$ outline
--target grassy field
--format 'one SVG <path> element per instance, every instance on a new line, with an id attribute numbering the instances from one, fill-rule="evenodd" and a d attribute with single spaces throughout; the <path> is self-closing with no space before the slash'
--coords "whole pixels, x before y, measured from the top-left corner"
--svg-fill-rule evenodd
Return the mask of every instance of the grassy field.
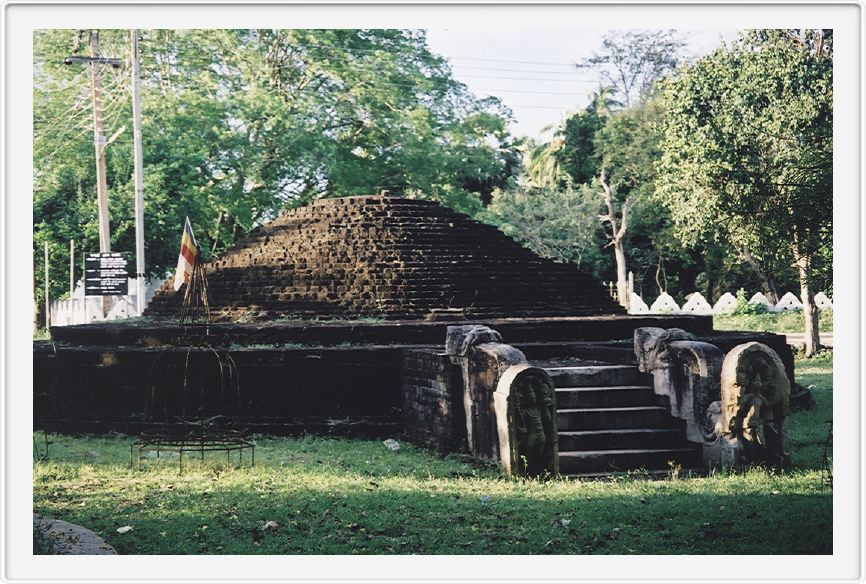
<path id="1" fill-rule="evenodd" d="M 748 314 L 721 314 L 712 316 L 715 330 L 739 330 L 781 333 L 787 332 L 804 333 L 804 323 L 802 311 L 793 312 Z M 828 309 L 819 312 L 819 332 L 833 332 L 833 311 Z"/>
<path id="2" fill-rule="evenodd" d="M 227 465 L 224 457 L 185 463 L 180 475 L 176 459 L 146 460 L 140 472 L 128 468 L 130 437 L 84 438 L 51 435 L 50 460 L 34 464 L 34 508 L 37 513 L 83 525 L 99 533 L 122 554 L 827 554 L 832 553 L 832 489 L 821 480 L 822 452 L 832 408 L 832 357 L 797 362 L 798 381 L 813 385 L 817 408 L 790 416 L 793 468 L 777 474 L 760 469 L 698 478 L 672 476 L 665 480 L 648 480 L 638 474 L 612 481 L 504 479 L 495 468 L 480 468 L 459 457 L 441 458 L 404 443 L 398 451 L 389 451 L 381 442 L 315 438 L 291 439 L 257 438 L 255 468 Z M 133 529 L 118 534 L 125 525 Z"/>

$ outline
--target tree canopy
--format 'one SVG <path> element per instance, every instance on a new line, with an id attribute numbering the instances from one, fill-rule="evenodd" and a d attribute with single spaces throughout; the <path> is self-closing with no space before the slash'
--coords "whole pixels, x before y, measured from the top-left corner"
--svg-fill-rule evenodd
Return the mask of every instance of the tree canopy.
<path id="1" fill-rule="evenodd" d="M 752 253 L 782 269 L 794 264 L 794 254 L 809 256 L 813 262 L 812 278 L 829 287 L 832 247 L 832 33 L 826 31 L 818 37 L 812 32 L 766 31 L 749 34 L 728 50 L 720 50 L 684 69 L 666 83 L 664 93 L 666 112 L 657 187 L 657 194 L 671 212 L 677 236 L 685 244 L 722 239 L 736 247 L 748 247 Z"/>
<path id="2" fill-rule="evenodd" d="M 495 225 L 541 255 L 578 264 L 601 279 L 624 280 L 627 266 L 641 295 L 663 290 L 679 297 L 696 289 L 712 300 L 715 292 L 755 286 L 757 277 L 772 291 L 799 282 L 832 293 L 832 31 L 757 30 L 691 64 L 680 65 L 682 42 L 673 31 L 635 31 L 607 34 L 598 52 L 578 65 L 597 72 L 600 87 L 587 106 L 563 121 L 546 144 L 516 138 L 507 131 L 511 112 L 496 98 L 479 99 L 454 78 L 446 61 L 429 50 L 423 30 L 142 30 L 140 35 L 147 257 L 148 272 L 161 275 L 174 266 L 183 217 L 189 215 L 207 259 L 232 245 L 239 236 L 283 211 L 321 197 L 379 193 L 433 199 Z M 75 239 L 78 251 L 94 251 L 98 239 L 90 82 L 87 64 L 63 65 L 65 56 L 88 51 L 81 30 L 42 30 L 34 34 L 34 260 L 41 263 L 43 241 L 51 245 L 53 297 L 67 290 L 69 239 Z M 128 31 L 104 30 L 100 32 L 101 54 L 121 58 L 122 67 L 102 69 L 107 164 L 113 250 L 134 250 L 132 142 Z M 604 229 L 627 220 L 627 230 Z M 41 299 L 41 270 L 37 270 L 37 293 Z"/>
<path id="3" fill-rule="evenodd" d="M 818 347 L 817 311 L 811 299 L 817 289 L 832 290 L 832 31 L 773 30 L 748 33 L 728 50 L 720 50 L 686 68 L 668 82 L 663 95 L 667 110 L 657 193 L 671 213 L 677 235 L 686 244 L 715 239 L 746 251 L 773 272 L 794 268 L 799 279 L 806 326 L 806 354 L 812 354 Z"/>

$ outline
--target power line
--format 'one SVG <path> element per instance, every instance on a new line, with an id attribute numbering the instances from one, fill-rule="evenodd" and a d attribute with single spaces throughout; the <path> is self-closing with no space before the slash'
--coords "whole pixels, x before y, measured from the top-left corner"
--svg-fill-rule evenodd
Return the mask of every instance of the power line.
<path id="1" fill-rule="evenodd" d="M 502 80 L 514 80 L 537 81 L 548 83 L 575 83 L 594 82 L 595 79 L 584 78 L 566 79 L 549 79 L 533 77 L 520 77 L 498 76 L 491 76 L 471 74 L 466 74 L 459 76 L 462 78 L 478 78 Z"/>
<path id="2" fill-rule="evenodd" d="M 71 143 L 74 143 L 87 134 L 92 133 L 91 118 L 88 116 L 79 120 L 76 124 L 68 125 L 59 135 L 53 138 L 53 142 L 62 142 L 59 146 L 52 151 L 49 155 L 39 157 L 44 160 L 52 160 L 56 154 L 65 148 Z M 125 102 L 123 93 L 118 93 L 113 95 L 109 94 L 109 98 L 102 109 L 103 115 L 107 122 L 111 117 L 119 111 L 118 104 Z M 44 130 L 41 135 L 51 134 L 50 130 L 57 127 L 62 123 L 59 120 Z M 76 130 L 80 130 L 79 132 L 70 136 L 69 134 Z"/>
<path id="3" fill-rule="evenodd" d="M 585 95 L 592 95 L 592 92 L 561 92 L 539 91 L 513 90 L 514 89 L 498 89 L 478 88 L 473 91 L 502 92 L 544 95 L 564 95 L 568 96 Z"/>
<path id="4" fill-rule="evenodd" d="M 71 132 L 77 129 L 87 128 L 88 130 L 92 129 L 90 116 L 87 116 L 75 121 L 75 116 L 70 120 L 76 122 L 67 126 L 62 131 L 59 136 L 55 136 L 55 140 L 62 140 Z M 54 129 L 58 128 L 64 121 L 69 122 L 69 118 L 62 120 L 63 116 L 59 116 L 57 120 L 42 130 L 40 136 L 51 135 Z"/>
<path id="5" fill-rule="evenodd" d="M 528 73 L 552 75 L 560 75 L 573 76 L 578 74 L 577 71 L 573 72 L 542 71 L 527 69 L 500 68 L 492 67 L 482 67 L 463 65 L 459 65 L 458 68 L 463 69 L 469 69 L 487 71 L 500 71 L 512 73 Z"/>
<path id="6" fill-rule="evenodd" d="M 488 62 L 497 62 L 521 64 L 543 65 L 575 67 L 577 63 L 553 62 L 536 61 L 514 60 L 489 58 L 471 57 L 459 56 L 446 56 L 445 59 L 455 59 Z"/>
<path id="7" fill-rule="evenodd" d="M 509 89 L 504 88 L 500 89 L 481 88 L 475 89 L 471 89 L 467 87 L 471 91 L 481 91 L 511 93 L 519 93 L 545 95 L 592 95 L 592 92 L 568 92 L 536 91 Z M 559 79 L 517 78 L 512 78 L 497 76 L 466 75 L 465 77 L 470 78 L 474 77 L 481 78 L 503 80 L 511 79 L 544 82 L 551 82 L 562 83 L 575 82 L 579 83 L 584 80 L 576 79 L 571 80 Z M 422 81 L 414 82 L 410 80 L 403 81 L 388 81 L 387 84 L 393 86 L 416 90 L 420 90 L 424 89 Z M 381 73 L 381 71 L 363 66 L 364 69 L 372 72 Z M 335 82 L 349 83 L 351 82 L 341 78 L 339 79 L 334 79 Z M 451 80 L 465 86 L 466 84 L 462 82 L 457 78 L 452 78 Z M 429 80 L 429 78 L 424 78 L 424 80 Z"/>
<path id="8" fill-rule="evenodd" d="M 41 123 L 50 124 L 42 131 L 46 131 L 61 124 L 61 120 L 66 120 L 70 115 L 74 119 L 76 115 L 83 111 L 86 112 L 87 106 L 83 104 L 83 102 L 76 99 L 74 103 L 65 111 L 55 117 L 55 122 L 51 123 L 46 119 L 41 121 Z"/>
<path id="9" fill-rule="evenodd" d="M 447 60 L 453 59 L 479 61 L 484 62 L 497 62 L 523 64 L 555 66 L 575 67 L 577 63 L 571 62 L 556 62 L 487 58 L 463 56 L 449 56 L 443 55 L 429 51 L 431 55 Z M 324 45 L 318 45 L 306 43 L 293 43 L 293 46 L 321 49 L 329 51 L 338 51 L 350 53 L 387 53 L 391 51 L 391 47 L 370 48 L 339 47 Z"/>
<path id="10" fill-rule="evenodd" d="M 436 56 L 442 58 L 447 61 L 453 66 L 460 67 L 464 69 L 479 69 L 483 67 L 455 64 L 450 63 L 451 59 L 456 59 L 470 61 L 477 61 L 493 63 L 514 63 L 522 65 L 538 65 L 560 67 L 573 67 L 576 71 L 577 67 L 577 63 L 560 63 L 549 61 L 525 61 L 509 59 L 494 59 L 479 57 L 465 57 L 440 55 L 433 53 Z M 375 52 L 380 53 L 389 51 L 382 49 L 341 49 L 319 45 L 306 45 L 299 43 L 300 46 L 305 46 L 309 48 L 323 49 L 328 51 L 343 50 L 350 54 L 352 53 Z M 556 71 L 531 71 L 535 73 L 548 73 L 556 75 L 569 75 L 574 72 Z M 504 70 L 491 67 L 485 69 L 494 70 Z"/>
<path id="11" fill-rule="evenodd" d="M 470 57 L 444 56 L 433 54 L 447 61 L 451 59 L 457 59 L 496 63 L 508 63 L 565 67 L 573 68 L 573 71 L 554 71 L 534 69 L 530 70 L 524 70 L 508 68 L 486 67 L 447 63 L 453 66 L 463 69 L 472 69 L 527 72 L 539 74 L 562 75 L 576 75 L 581 73 L 576 63 L 564 63 L 499 59 Z M 376 71 L 382 71 L 375 63 L 364 63 L 355 58 L 355 53 L 388 53 L 392 50 L 389 48 L 371 49 L 336 47 L 303 43 L 294 43 L 293 47 L 320 49 L 321 50 L 341 53 L 341 56 L 349 58 L 359 66 L 371 68 Z M 151 53 L 140 56 L 150 61 L 155 61 L 157 57 Z M 201 64 L 207 60 L 200 59 Z M 187 58 L 187 62 L 191 61 Z"/>
<path id="12" fill-rule="evenodd" d="M 459 78 L 482 78 L 547 82 L 564 83 L 572 82 L 577 83 L 583 82 L 598 83 L 598 78 L 594 76 L 586 76 L 580 72 L 562 72 L 521 69 L 459 66 L 463 69 L 470 69 L 481 72 L 500 71 L 510 73 L 526 73 L 537 77 L 516 77 L 504 75 L 483 75 L 475 73 L 458 73 L 453 70 L 448 78 L 459 82 Z M 373 64 L 361 63 L 352 64 L 354 71 L 363 71 L 383 75 L 383 70 Z M 154 57 L 148 56 L 147 60 L 149 64 L 160 64 Z M 555 75 L 560 77 L 543 77 L 546 75 Z M 428 76 L 424 79 L 433 79 Z"/>
<path id="13" fill-rule="evenodd" d="M 68 146 L 70 142 L 74 142 L 76 141 L 85 135 L 92 133 L 92 128 L 88 128 L 90 127 L 84 129 L 76 135 L 72 137 L 68 140 L 64 141 L 56 148 L 52 152 L 46 156 L 41 156 L 40 159 L 45 161 L 49 161 L 53 160 L 56 155 L 62 150 Z"/>
<path id="14" fill-rule="evenodd" d="M 568 107 L 544 106 L 521 104 L 509 104 L 508 108 L 509 107 L 513 109 L 519 108 L 524 109 L 536 109 L 555 110 L 563 112 L 569 111 Z"/>

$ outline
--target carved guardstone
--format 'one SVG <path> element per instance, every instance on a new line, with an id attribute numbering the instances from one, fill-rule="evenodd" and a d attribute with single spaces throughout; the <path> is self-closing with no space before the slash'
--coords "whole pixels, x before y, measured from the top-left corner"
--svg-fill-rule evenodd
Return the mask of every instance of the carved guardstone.
<path id="1" fill-rule="evenodd" d="M 448 326 L 446 330 L 446 353 L 451 356 L 466 356 L 469 351 L 473 346 L 484 343 L 503 343 L 502 336 L 496 331 L 484 325 L 474 324 L 468 325 L 460 325 Z"/>
<path id="2" fill-rule="evenodd" d="M 460 365 L 463 375 L 463 386 L 464 406 L 466 414 L 467 442 L 471 454 L 478 460 L 490 462 L 499 460 L 499 438 L 496 426 L 496 417 L 494 409 L 493 395 L 502 376 L 509 367 L 516 364 L 526 363 L 525 355 L 516 348 L 502 343 L 502 337 L 498 332 L 483 325 L 457 325 L 448 327 L 446 341 L 446 353 L 451 356 L 452 361 Z"/>
<path id="3" fill-rule="evenodd" d="M 510 367 L 503 375 L 494 394 L 494 403 L 499 440 L 499 448 L 502 466 L 505 473 L 533 476 L 558 474 L 558 449 L 556 423 L 555 389 L 549 374 L 545 370 L 526 364 L 518 364 Z"/>
<path id="4" fill-rule="evenodd" d="M 782 467 L 788 460 L 787 418 L 789 411 L 790 384 L 783 364 L 777 353 L 762 343 L 750 342 L 736 347 L 728 353 L 723 363 L 721 377 L 721 423 L 722 429 L 721 454 L 723 467 L 754 463 L 763 463 Z"/>
<path id="5" fill-rule="evenodd" d="M 707 466 L 720 463 L 719 438 L 719 401 L 721 396 L 720 379 L 724 354 L 714 345 L 694 340 L 691 334 L 679 328 L 664 329 L 655 327 L 636 328 L 634 337 L 635 349 L 639 370 L 653 375 L 655 393 L 669 397 L 671 415 L 686 422 L 687 440 L 703 445 L 703 461 Z"/>

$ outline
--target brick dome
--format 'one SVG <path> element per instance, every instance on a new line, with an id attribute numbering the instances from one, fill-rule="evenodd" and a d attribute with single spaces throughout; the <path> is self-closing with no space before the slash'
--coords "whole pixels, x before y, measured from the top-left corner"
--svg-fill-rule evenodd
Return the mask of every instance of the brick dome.
<path id="1" fill-rule="evenodd" d="M 321 200 L 289 211 L 277 219 L 254 230 L 223 255 L 205 266 L 210 290 L 212 314 L 217 321 L 264 320 L 283 318 L 352 318 L 425 319 L 436 309 L 461 309 L 466 318 L 573 316 L 624 313 L 603 287 L 573 264 L 558 263 L 535 255 L 492 226 L 486 225 L 434 202 L 401 198 L 364 196 Z M 178 316 L 183 294 L 166 287 L 152 301 L 145 314 L 158 317 Z"/>

